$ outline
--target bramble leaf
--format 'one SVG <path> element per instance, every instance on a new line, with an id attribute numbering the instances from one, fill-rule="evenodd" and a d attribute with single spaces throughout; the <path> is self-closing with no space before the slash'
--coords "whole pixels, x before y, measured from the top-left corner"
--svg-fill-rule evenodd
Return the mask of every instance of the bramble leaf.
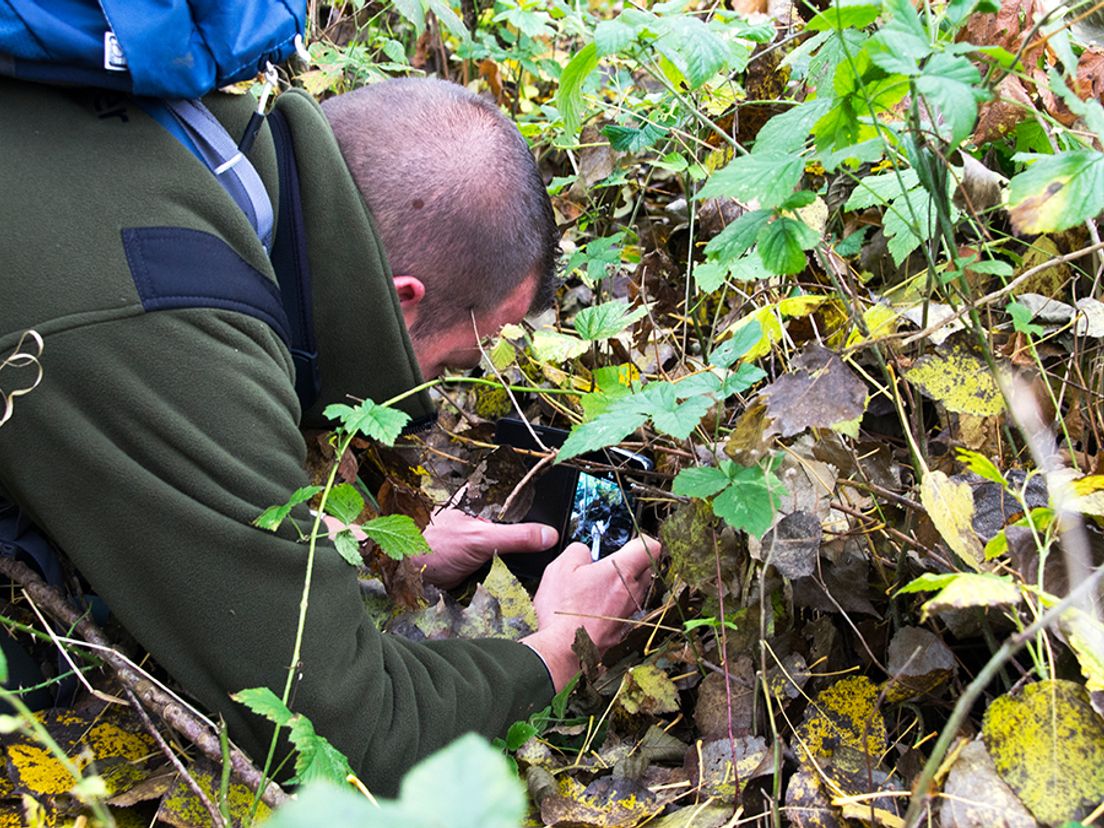
<path id="1" fill-rule="evenodd" d="M 300 488 L 294 492 L 286 503 L 280 505 L 268 507 L 258 517 L 253 520 L 253 524 L 257 527 L 271 531 L 276 531 L 284 519 L 286 519 L 295 506 L 308 501 L 321 491 L 324 487 L 316 485 L 312 485 Z"/>
<path id="2" fill-rule="evenodd" d="M 714 495 L 730 483 L 729 477 L 721 468 L 709 466 L 687 468 L 681 469 L 673 481 L 672 492 L 677 495 L 691 497 L 706 498 Z"/>
<path id="3" fill-rule="evenodd" d="M 764 265 L 773 273 L 781 275 L 799 273 L 806 265 L 806 257 L 803 251 L 813 248 L 820 237 L 814 230 L 801 221 L 782 216 L 762 229 L 758 237 L 759 249 Z"/>
<path id="4" fill-rule="evenodd" d="M 289 739 L 297 751 L 294 784 L 303 784 L 318 780 L 324 780 L 343 785 L 353 772 L 347 758 L 324 737 L 316 733 L 313 724 L 303 714 L 296 714 L 287 722 L 289 729 Z"/>
<path id="5" fill-rule="evenodd" d="M 699 192 L 698 198 L 730 197 L 746 201 L 756 199 L 762 208 L 771 208 L 781 203 L 792 194 L 800 180 L 804 169 L 804 160 L 799 154 L 766 151 L 737 157 L 711 177 Z"/>
<path id="6" fill-rule="evenodd" d="M 706 255 L 722 263 L 726 263 L 740 256 L 753 245 L 762 227 L 770 220 L 772 213 L 768 210 L 755 210 L 747 212 L 740 216 L 706 244 L 705 249 Z"/>
<path id="7" fill-rule="evenodd" d="M 338 420 L 344 430 L 360 434 L 391 447 L 411 417 L 401 410 L 378 404 L 371 400 L 366 399 L 354 408 L 344 404 L 331 404 L 324 409 L 323 415 L 328 418 Z"/>
<path id="8" fill-rule="evenodd" d="M 590 341 L 601 341 L 617 336 L 632 324 L 647 314 L 647 306 L 630 309 L 627 302 L 616 300 L 581 309 L 574 319 L 574 327 L 582 339 Z"/>
<path id="9" fill-rule="evenodd" d="M 377 517 L 363 524 L 361 528 L 369 538 L 376 542 L 384 553 L 393 559 L 398 560 L 415 555 L 428 553 L 432 551 L 414 520 L 407 515 L 394 514 Z"/>
<path id="10" fill-rule="evenodd" d="M 640 411 L 631 396 L 616 401 L 603 413 L 594 419 L 574 427 L 557 454 L 557 462 L 618 443 L 646 422 L 647 414 Z"/>
<path id="11" fill-rule="evenodd" d="M 772 471 L 759 466 L 747 467 L 732 463 L 729 473 L 731 484 L 714 498 L 712 506 L 715 514 L 737 530 L 743 530 L 756 537 L 760 536 L 770 528 L 779 501 L 786 489 Z"/>
<path id="12" fill-rule="evenodd" d="M 274 722 L 279 727 L 287 726 L 293 716 L 292 712 L 272 690 L 266 687 L 247 688 L 234 694 L 230 697 L 245 706 L 254 713 Z"/>
<path id="13" fill-rule="evenodd" d="M 352 566 L 360 566 L 363 562 L 360 553 L 360 544 L 350 529 L 343 529 L 334 536 L 333 540 L 334 546 L 337 551 L 346 562 Z"/>
<path id="14" fill-rule="evenodd" d="M 757 320 L 752 319 L 750 322 L 736 330 L 731 337 L 723 342 L 713 350 L 709 357 L 710 364 L 721 368 L 729 368 L 733 362 L 747 354 L 760 340 L 762 336 L 762 327 Z"/>
<path id="15" fill-rule="evenodd" d="M 348 525 L 355 522 L 364 508 L 364 499 L 351 483 L 340 483 L 333 488 L 326 499 L 325 512 Z"/>

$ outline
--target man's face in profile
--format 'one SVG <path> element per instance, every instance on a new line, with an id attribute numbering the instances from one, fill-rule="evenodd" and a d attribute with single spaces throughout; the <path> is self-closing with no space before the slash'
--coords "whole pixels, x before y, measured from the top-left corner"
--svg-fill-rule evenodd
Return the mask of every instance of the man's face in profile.
<path id="1" fill-rule="evenodd" d="M 472 317 L 440 330 L 433 330 L 432 319 L 420 325 L 421 333 L 411 339 L 418 363 L 424 378 L 429 379 L 439 376 L 448 369 L 460 371 L 475 367 L 481 359 L 480 339 L 496 335 L 506 324 L 517 324 L 524 318 L 533 300 L 536 291 L 537 281 L 535 275 L 518 284 L 494 309 L 477 314 L 473 322 Z"/>

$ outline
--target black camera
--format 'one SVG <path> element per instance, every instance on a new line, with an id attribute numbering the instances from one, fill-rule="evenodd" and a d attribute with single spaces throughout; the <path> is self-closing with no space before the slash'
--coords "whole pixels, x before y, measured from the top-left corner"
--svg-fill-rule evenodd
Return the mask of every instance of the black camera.
<path id="1" fill-rule="evenodd" d="M 569 544 L 579 542 L 590 548 L 593 561 L 617 550 L 635 536 L 641 519 L 641 505 L 637 496 L 639 473 L 651 471 L 654 465 L 646 456 L 615 447 L 579 456 L 579 465 L 588 470 L 558 464 L 542 471 L 536 481 L 532 506 L 522 520 L 547 524 L 557 529 L 560 539 L 556 547 L 541 553 L 519 553 L 503 555 L 503 560 L 515 574 L 524 579 L 538 579 L 547 565 Z M 559 448 L 569 434 L 565 430 L 543 426 L 529 426 L 520 420 L 505 418 L 498 421 L 495 435 L 497 443 L 527 452 L 539 451 L 541 447 L 534 438 L 534 433 L 547 448 Z M 531 467 L 537 461 L 526 454 L 526 462 Z"/>

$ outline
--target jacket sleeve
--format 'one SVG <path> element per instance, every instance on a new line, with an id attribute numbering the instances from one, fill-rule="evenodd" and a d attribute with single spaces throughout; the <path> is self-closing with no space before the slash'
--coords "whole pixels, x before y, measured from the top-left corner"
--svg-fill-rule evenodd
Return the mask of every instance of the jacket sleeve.
<path id="1" fill-rule="evenodd" d="M 0 433 L 0 484 L 66 552 L 122 624 L 189 693 L 228 721 L 232 737 L 255 757 L 264 757 L 272 727 L 230 700 L 231 692 L 263 685 L 281 694 L 292 652 L 308 551 L 288 526 L 277 535 L 250 526 L 251 519 L 305 483 L 303 441 L 295 425 L 298 413 L 287 352 L 266 324 L 231 311 L 183 308 L 53 330 L 47 338 L 42 385 L 19 401 L 14 418 Z M 546 703 L 553 691 L 541 658 L 520 643 L 493 640 L 414 643 L 380 634 L 364 614 L 355 573 L 327 543 L 319 544 L 292 710 L 305 714 L 349 759 L 372 790 L 393 795 L 403 772 L 420 758 L 469 730 L 493 737 Z M 304 524 L 308 517 L 303 506 L 294 515 Z"/>

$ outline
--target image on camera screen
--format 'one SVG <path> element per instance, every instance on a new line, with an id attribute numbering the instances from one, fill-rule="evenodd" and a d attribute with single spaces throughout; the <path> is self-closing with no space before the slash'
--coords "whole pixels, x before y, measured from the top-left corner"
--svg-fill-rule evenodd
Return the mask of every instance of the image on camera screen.
<path id="1" fill-rule="evenodd" d="M 599 477 L 581 472 L 576 487 L 570 525 L 570 541 L 583 543 L 593 549 L 595 534 L 600 535 L 599 556 L 603 557 L 617 550 L 633 537 L 634 525 L 629 496 L 623 493 L 616 481 Z"/>

